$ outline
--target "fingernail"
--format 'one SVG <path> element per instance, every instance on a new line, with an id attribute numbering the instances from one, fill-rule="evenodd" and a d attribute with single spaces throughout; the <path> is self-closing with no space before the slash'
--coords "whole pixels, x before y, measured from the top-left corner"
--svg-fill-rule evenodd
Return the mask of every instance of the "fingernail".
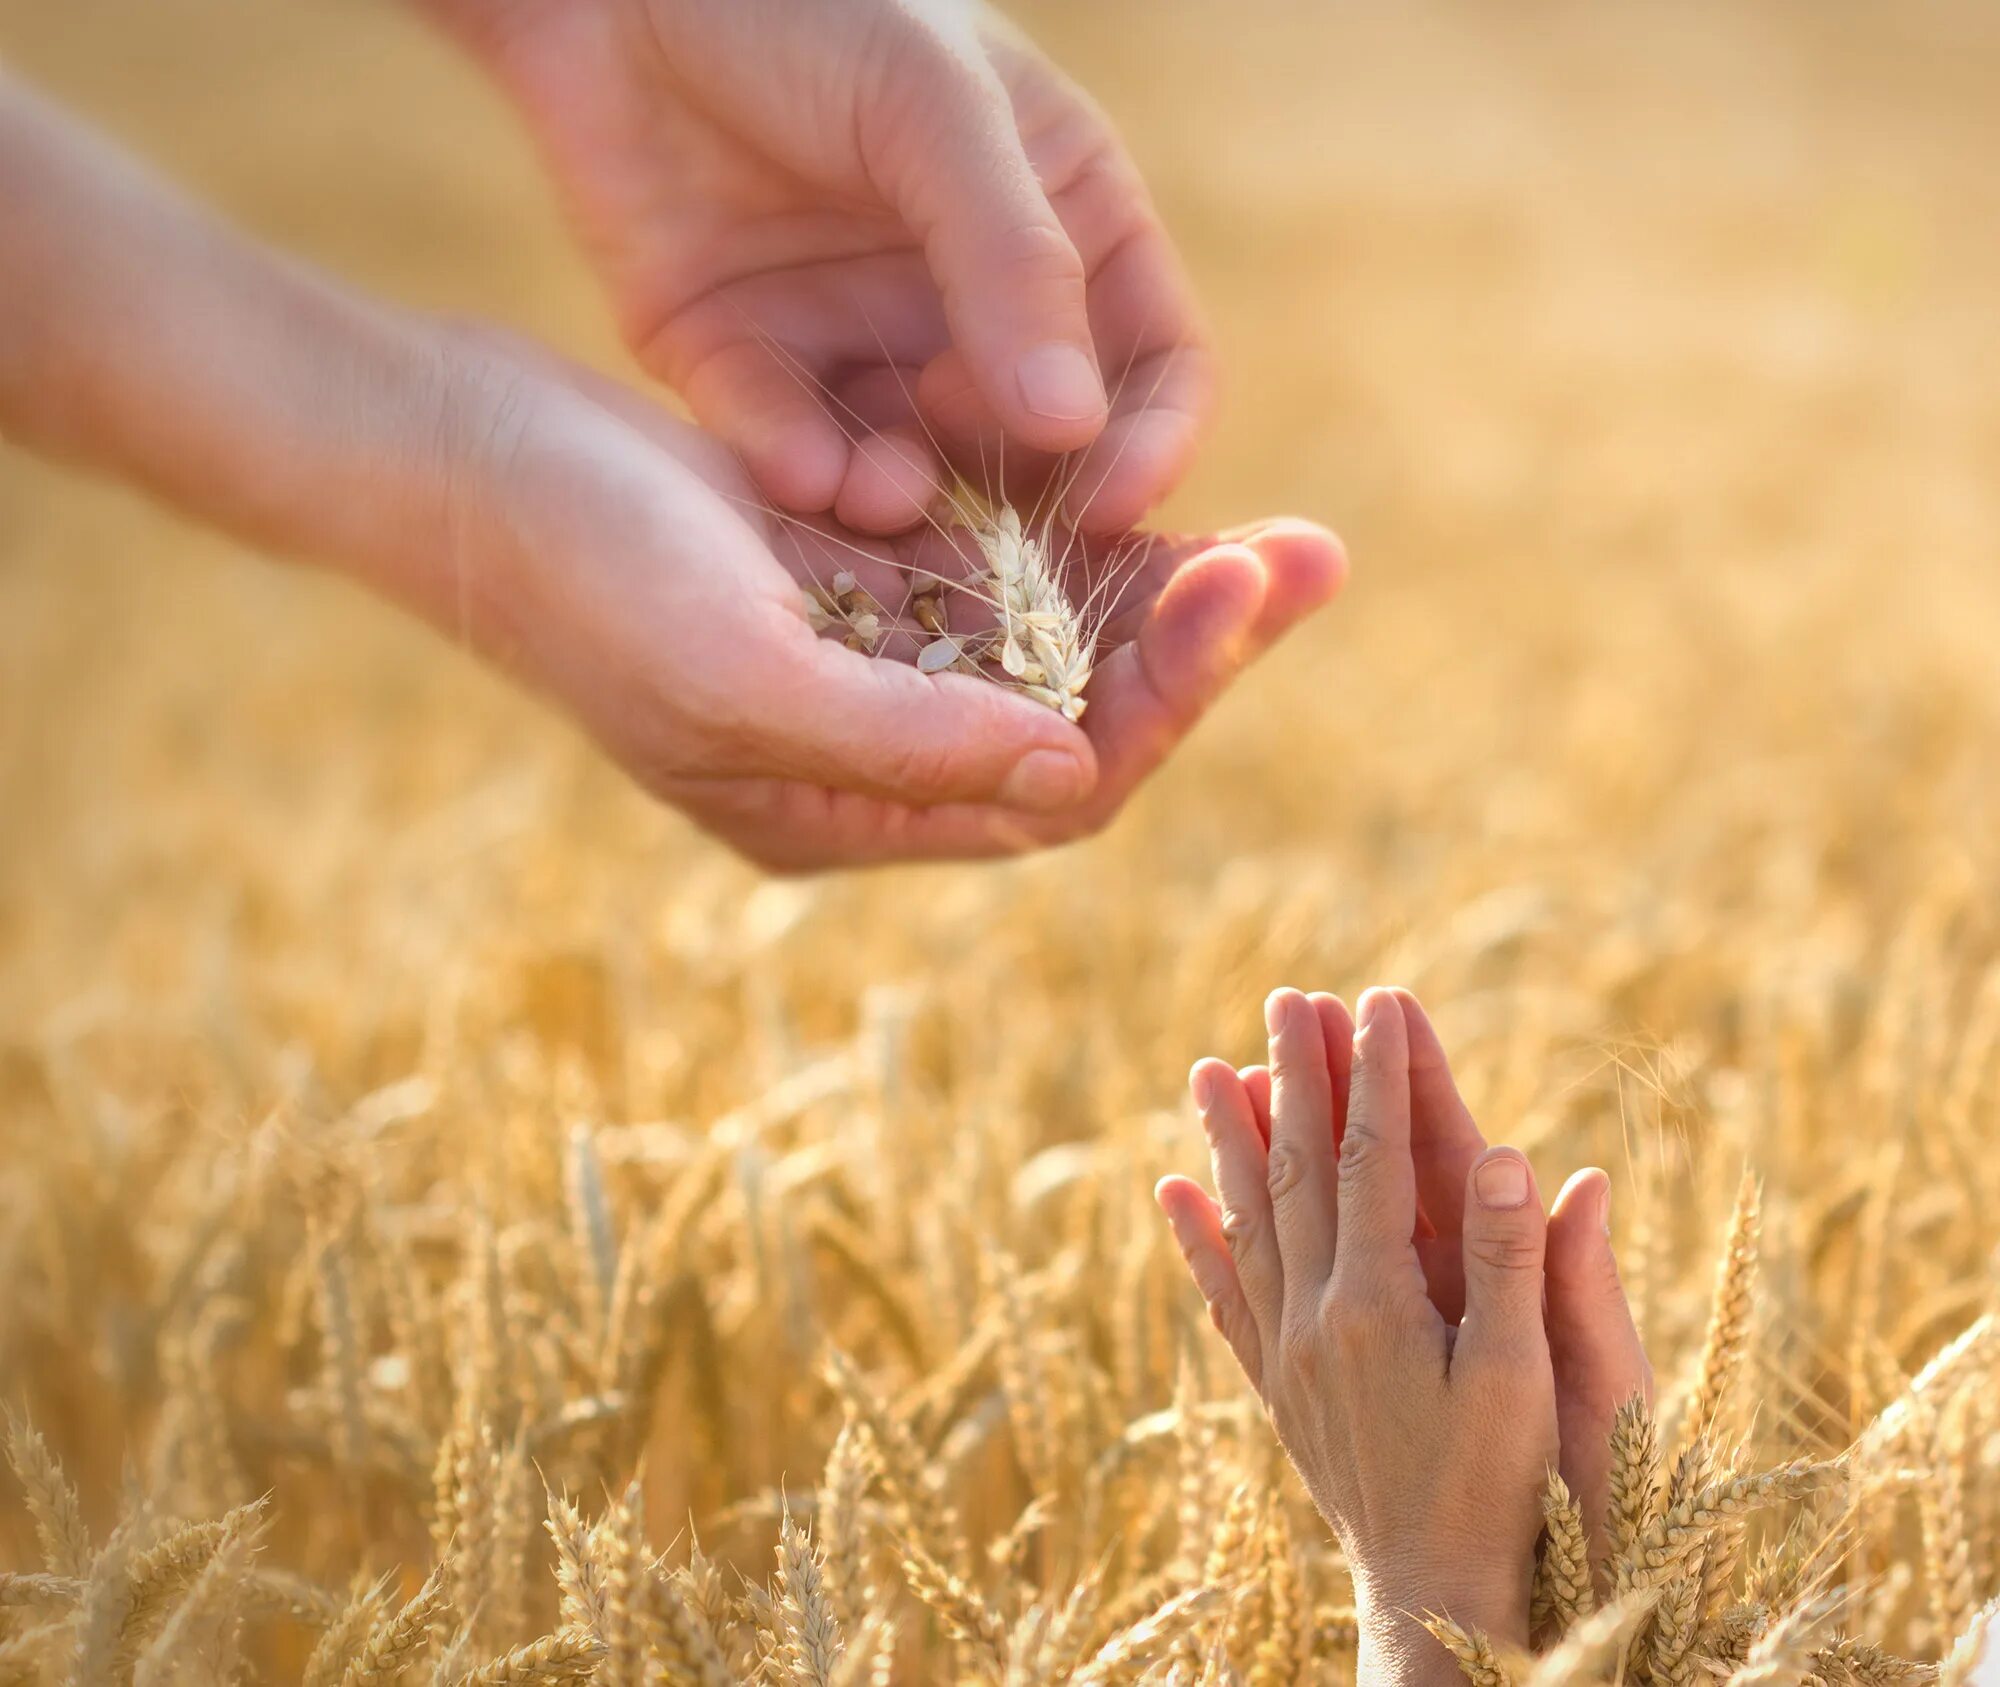
<path id="1" fill-rule="evenodd" d="M 1190 1075 L 1190 1090 L 1194 1103 L 1199 1111 L 1206 1115 L 1213 1101 L 1213 1076 L 1205 1066 L 1198 1066 Z"/>
<path id="2" fill-rule="evenodd" d="M 1528 1169 L 1523 1161 L 1513 1155 L 1502 1153 L 1486 1160 L 1479 1165 L 1474 1174 L 1475 1189 L 1481 1206 L 1491 1210 L 1509 1210 L 1521 1208 L 1528 1200 L 1529 1184 Z"/>
<path id="3" fill-rule="evenodd" d="M 1358 1005 L 1357 1023 L 1360 1030 L 1366 1031 L 1376 1023 L 1382 1013 L 1386 992 L 1379 989 L 1371 989 L 1364 993 Z"/>
<path id="4" fill-rule="evenodd" d="M 1280 990 L 1272 993 L 1267 999 L 1265 1005 L 1265 1022 L 1268 1034 L 1273 1037 L 1277 1036 L 1283 1028 L 1288 1000 L 1288 991 Z"/>
<path id="5" fill-rule="evenodd" d="M 1076 346 L 1058 342 L 1035 347 L 1020 357 L 1015 375 L 1023 404 L 1037 415 L 1060 420 L 1089 420 L 1103 415 L 1108 407 L 1103 385 L 1092 359 Z"/>
<path id="6" fill-rule="evenodd" d="M 1610 1210 L 1611 1194 L 1610 1186 L 1607 1180 L 1600 1192 L 1598 1218 L 1603 1233 L 1607 1238 L 1612 1234 Z"/>
<path id="7" fill-rule="evenodd" d="M 1025 810 L 1044 812 L 1059 810 L 1077 802 L 1087 793 L 1083 766 L 1077 758 L 1061 751 L 1041 749 L 1028 752 L 1009 772 L 999 788 L 998 799 L 1004 805 Z"/>

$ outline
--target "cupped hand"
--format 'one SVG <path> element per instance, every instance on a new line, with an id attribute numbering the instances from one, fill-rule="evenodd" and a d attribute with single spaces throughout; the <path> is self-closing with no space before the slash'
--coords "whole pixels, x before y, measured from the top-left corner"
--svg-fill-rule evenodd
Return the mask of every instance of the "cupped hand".
<path id="1" fill-rule="evenodd" d="M 1080 453 L 1066 481 L 1071 518 L 1099 533 L 1130 528 L 1180 477 L 1213 407 L 1213 365 L 1186 281 L 1137 173 L 1103 115 L 1036 50 L 981 4 L 951 0 L 424 0 L 492 67 L 536 134 L 573 223 L 608 286 L 623 334 L 646 368 L 681 391 L 702 423 L 736 449 L 770 499 L 795 512 L 835 511 L 847 526 L 890 533 L 916 524 L 937 451 L 995 468 L 1002 433 L 1013 468 L 1052 469 L 1051 453 Z"/>
<path id="2" fill-rule="evenodd" d="M 1574 1178 L 1546 1223 L 1527 1161 L 1511 1149 L 1487 1149 L 1457 1093 L 1430 1021 L 1408 992 L 1376 990 L 1362 997 L 1360 1034 L 1337 999 L 1281 990 L 1267 1003 L 1271 1064 L 1241 1072 L 1218 1060 L 1198 1063 L 1191 1080 L 1211 1149 L 1217 1197 L 1179 1177 L 1163 1181 L 1158 1196 L 1209 1309 L 1353 1564 L 1364 1615 L 1364 1643 L 1386 1680 L 1451 1679 L 1449 1665 L 1410 1617 L 1435 1609 L 1523 1646 L 1543 1474 L 1558 1459 L 1590 1514 L 1602 1515 L 1611 1413 L 1651 1381 L 1616 1280 L 1601 1220 L 1602 1173 Z"/>
<path id="3" fill-rule="evenodd" d="M 476 372 L 461 380 L 454 556 L 406 596 L 561 702 L 646 786 L 757 863 L 777 870 L 1008 853 L 1062 842 L 1101 827 L 1247 661 L 1338 587 L 1345 566 L 1332 536 L 1304 522 L 1280 521 L 1222 536 L 1130 545 L 1081 728 L 1012 690 L 963 673 L 923 674 L 910 661 L 859 653 L 812 631 L 801 587 L 844 567 L 864 573 L 892 616 L 914 571 L 943 568 L 938 531 L 870 540 L 824 518 L 810 523 L 772 513 L 729 451 L 625 387 L 483 332 L 452 350 Z M 1096 552 L 1075 564 L 1082 592 L 1104 560 Z"/>

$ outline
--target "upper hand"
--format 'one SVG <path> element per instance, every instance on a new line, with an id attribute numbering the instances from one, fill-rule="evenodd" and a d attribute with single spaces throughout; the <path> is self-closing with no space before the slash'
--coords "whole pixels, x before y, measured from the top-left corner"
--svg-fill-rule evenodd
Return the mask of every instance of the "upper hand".
<path id="1" fill-rule="evenodd" d="M 681 390 L 701 422 L 736 449 L 770 499 L 795 512 L 836 511 L 849 526 L 887 533 L 915 523 L 919 505 L 878 472 L 884 453 L 916 472 L 889 477 L 906 486 L 936 473 L 935 450 L 990 464 L 1003 429 L 1010 467 L 1046 471 L 1049 454 L 1088 448 L 1069 493 L 1071 518 L 1100 533 L 1130 528 L 1179 478 L 1213 406 L 1213 365 L 1182 272 L 1137 174 L 1103 115 L 1041 55 L 982 6 L 963 0 L 427 0 L 495 70 L 534 130 L 574 223 L 609 288 L 624 336 L 648 370 Z"/>
<path id="2" fill-rule="evenodd" d="M 892 613 L 915 563 L 939 566 L 937 534 L 869 540 L 828 520 L 806 523 L 773 515 L 728 450 L 632 391 L 513 342 L 480 334 L 452 351 L 466 365 L 462 463 L 455 558 L 428 588 L 426 609 L 564 703 L 643 784 L 759 864 L 780 869 L 1006 853 L 1061 842 L 1103 825 L 1249 658 L 1337 588 L 1344 564 L 1332 536 L 1304 522 L 1271 522 L 1226 538 L 1158 540 L 1128 582 L 1090 684 L 1083 727 L 989 681 L 857 653 L 810 630 L 800 587 L 843 566 L 860 570 Z"/>

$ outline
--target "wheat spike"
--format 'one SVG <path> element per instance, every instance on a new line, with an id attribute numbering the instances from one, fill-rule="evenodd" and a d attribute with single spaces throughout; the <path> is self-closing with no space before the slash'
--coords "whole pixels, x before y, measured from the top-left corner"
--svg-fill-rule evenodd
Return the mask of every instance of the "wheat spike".
<path id="1" fill-rule="evenodd" d="M 997 1675 L 1005 1671 L 1008 1635 L 1004 1621 L 980 1592 L 930 1555 L 920 1543 L 909 1539 L 902 1543 L 903 1572 L 912 1591 L 936 1613 L 948 1633 L 971 1650 L 986 1669 Z"/>
<path id="2" fill-rule="evenodd" d="M 1588 1541 L 1581 1513 L 1560 1473 L 1550 1470 L 1542 1498 L 1545 1533 L 1534 1582 L 1531 1624 L 1538 1631 L 1547 1627 L 1558 1642 L 1576 1622 L 1588 1616 L 1597 1608 Z"/>
<path id="3" fill-rule="evenodd" d="M 1667 1508 L 1643 1533 L 1629 1556 L 1616 1566 L 1620 1592 L 1637 1587 L 1658 1585 L 1689 1561 L 1720 1523 L 1765 1508 L 1801 1499 L 1825 1489 L 1846 1477 L 1851 1463 L 1845 1456 L 1828 1460 L 1799 1459 L 1750 1476 L 1727 1477 L 1701 1487 Z"/>
<path id="4" fill-rule="evenodd" d="M 1484 1632 L 1468 1629 L 1443 1614 L 1426 1613 L 1419 1619 L 1424 1627 L 1453 1658 L 1462 1677 L 1474 1687 L 1517 1687 L 1516 1677 Z"/>
<path id="5" fill-rule="evenodd" d="M 447 1573 L 440 1565 L 398 1611 L 377 1619 L 341 1676 L 341 1687 L 376 1687 L 393 1682 L 430 1648 L 436 1628 L 447 1605 Z"/>
<path id="6" fill-rule="evenodd" d="M 1576 1624 L 1556 1647 L 1543 1655 L 1528 1676 L 1527 1687 L 1567 1687 L 1596 1678 L 1603 1667 L 1613 1659 L 1624 1660 L 1633 1637 L 1651 1617 L 1660 1596 L 1653 1590 L 1644 1590 L 1603 1605 Z"/>
<path id="7" fill-rule="evenodd" d="M 76 1493 L 44 1441 L 25 1416 L 9 1406 L 4 1409 L 7 1459 L 22 1489 L 34 1524 L 45 1570 L 54 1575 L 73 1578 L 86 1577 L 96 1555 Z"/>
<path id="8" fill-rule="evenodd" d="M 804 1687 L 833 1687 L 835 1667 L 842 1650 L 840 1627 L 825 1587 L 819 1550 L 806 1531 L 795 1522 L 788 1508 L 783 1513 L 778 1551 L 778 1607 L 788 1643 L 785 1657 L 790 1679 Z"/>
<path id="9" fill-rule="evenodd" d="M 356 1585 L 344 1607 L 335 1614 L 308 1657 L 302 1677 L 302 1687 L 339 1687 L 348 1667 L 377 1622 L 389 1589 L 385 1579 Z"/>
<path id="10" fill-rule="evenodd" d="M 1814 1637 L 1826 1620 L 1831 1606 L 1827 1600 L 1813 1600 L 1797 1606 L 1773 1624 L 1751 1649 L 1744 1662 L 1726 1677 L 1726 1687 L 1792 1687 L 1809 1679 L 1814 1669 Z"/>
<path id="11" fill-rule="evenodd" d="M 1707 1331 L 1694 1390 L 1683 1428 L 1683 1445 L 1713 1433 L 1718 1427 L 1748 1346 L 1754 1312 L 1761 1233 L 1761 1185 L 1755 1174 L 1746 1170 L 1740 1184 L 1724 1248 L 1717 1266 Z"/>
<path id="12" fill-rule="evenodd" d="M 1937 1679 L 1938 1666 L 1903 1659 L 1869 1642 L 1843 1637 L 1813 1653 L 1813 1674 L 1832 1687 L 1898 1687 L 1902 1684 L 1926 1683 Z"/>
<path id="13" fill-rule="evenodd" d="M 226 1679 L 232 1672 L 230 1661 L 235 1649 L 239 1612 L 231 1607 L 241 1594 L 244 1575 L 259 1543 L 259 1525 L 236 1528 L 206 1562 L 157 1635 L 138 1658 L 133 1674 L 134 1687 L 154 1687 L 173 1678 L 184 1656 L 205 1674 Z"/>
<path id="14" fill-rule="evenodd" d="M 1657 1517 L 1661 1485 L 1661 1462 L 1656 1422 L 1646 1400 L 1636 1396 L 1618 1409 L 1611 1436 L 1608 1535 L 1614 1561 L 1626 1561 L 1637 1549 L 1639 1541 Z"/>
<path id="15" fill-rule="evenodd" d="M 452 1678 L 454 1687 L 517 1687 L 530 1683 L 569 1684 L 587 1681 L 604 1652 L 603 1643 L 593 1635 L 578 1630 L 561 1630 L 518 1646 L 484 1664 Z"/>
<path id="16" fill-rule="evenodd" d="M 1940 1635 L 1959 1635 L 1973 1614 L 1975 1599 L 1965 1475 L 1972 1396 L 1962 1393 L 1942 1403 L 1935 1415 L 1929 1447 L 1928 1479 L 1917 1484 L 1918 1509 L 1922 1527 L 1926 1580 L 1933 1619 Z"/>
<path id="17" fill-rule="evenodd" d="M 1145 1616 L 1114 1634 L 1073 1677 L 1074 1687 L 1123 1687 L 1140 1679 L 1149 1661 L 1226 1605 L 1232 1590 L 1227 1584 L 1194 1587 L 1174 1595 Z"/>
<path id="18" fill-rule="evenodd" d="M 997 614 L 999 645 L 996 659 L 1003 672 L 1027 695 L 1078 722 L 1088 705 L 1083 693 L 1091 678 L 1093 641 L 1057 577 L 1046 537 L 1024 529 L 1018 511 L 1004 502 L 987 514 L 977 513 L 970 529 L 985 571 L 968 582 L 984 595 Z"/>
<path id="19" fill-rule="evenodd" d="M 130 1607 L 119 1639 L 121 1664 L 132 1664 L 146 1638 L 231 1540 L 254 1528 L 264 1507 L 261 1500 L 238 1508 L 217 1521 L 185 1525 L 133 1558 L 129 1573 Z"/>

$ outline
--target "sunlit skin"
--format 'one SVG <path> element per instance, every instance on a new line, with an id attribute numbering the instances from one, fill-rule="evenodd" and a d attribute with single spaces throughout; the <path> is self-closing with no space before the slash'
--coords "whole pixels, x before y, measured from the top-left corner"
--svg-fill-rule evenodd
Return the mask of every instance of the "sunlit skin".
<path id="1" fill-rule="evenodd" d="M 1606 1178 L 1593 1168 L 1570 1179 L 1546 1216 L 1527 1160 L 1514 1148 L 1488 1146 L 1458 1094 L 1440 1041 L 1421 1005 L 1406 990 L 1374 989 L 1361 996 L 1357 1022 L 1337 997 L 1280 989 L 1266 1001 L 1269 1065 L 1240 1070 L 1220 1060 L 1201 1060 L 1189 1077 L 1211 1153 L 1215 1194 L 1186 1178 L 1165 1179 L 1156 1193 L 1200 1293 L 1322 1514 L 1339 1535 L 1354 1570 L 1366 1681 L 1447 1684 L 1457 1666 L 1413 1620 L 1433 1610 L 1523 1649 L 1544 1474 L 1558 1465 L 1589 1519 L 1605 1513 L 1609 1433 L 1616 1406 L 1653 1383 L 1618 1277 L 1605 1222 Z"/>
<path id="2" fill-rule="evenodd" d="M 513 413 L 501 468 L 472 478 L 488 488 L 460 544 L 461 581 L 433 572 L 416 600 L 435 619 L 470 616 L 472 636 L 571 709 L 638 779 L 745 854 L 773 869 L 1012 853 L 1080 837 L 1107 822 L 1241 668 L 1340 585 L 1345 562 L 1332 536 L 1308 522 L 1272 521 L 1220 535 L 1124 543 L 1082 724 L 981 678 L 917 672 L 908 640 L 877 659 L 813 634 L 804 615 L 801 584 L 851 567 L 892 611 L 914 568 L 939 569 L 940 535 L 929 526 L 894 539 L 867 539 L 826 518 L 809 525 L 770 512 L 736 460 L 713 440 L 626 389 L 538 354 L 529 366 L 493 348 Z"/>
<path id="3" fill-rule="evenodd" d="M 857 1 L 763 16 L 763 6 L 468 0 L 438 7 L 519 97 L 645 368 L 679 385 L 706 429 L 677 419 L 651 394 L 575 369 L 529 341 L 390 308 L 279 259 L 204 215 L 22 87 L 0 80 L 0 182 L 11 220 L 0 259 L 0 424 L 12 438 L 118 475 L 256 543 L 337 566 L 493 658 L 574 715 L 639 782 L 749 858 L 776 871 L 1005 854 L 1066 842 L 1104 826 L 1247 662 L 1339 588 L 1346 563 L 1331 534 L 1282 520 L 1202 538 L 1110 542 L 1173 484 L 1209 411 L 1208 357 L 1171 249 L 1107 125 L 1044 61 L 979 11 Z M 919 674 L 906 639 L 871 657 L 812 635 L 800 586 L 859 561 L 887 599 L 937 532 L 942 453 L 969 469 L 1006 462 L 1006 487 L 1060 519 L 1077 595 L 1109 610 L 1081 725 L 965 673 Z M 1091 401 L 1046 411 L 1052 345 L 1083 358 Z M 1097 592 L 1111 557 L 1123 568 L 1114 594 Z"/>
<path id="4" fill-rule="evenodd" d="M 683 392 L 699 421 L 737 450 L 768 497 L 799 513 L 835 510 L 854 527 L 893 532 L 914 526 L 938 467 L 934 446 L 994 461 L 1001 438 L 1029 475 L 1053 453 L 1085 451 L 1071 513 L 1099 533 L 1133 527 L 1182 475 L 1215 408 L 1215 364 L 1185 275 L 1136 168 L 1101 111 L 1001 17 L 967 0 L 843 0 L 804 7 L 784 0 L 419 0 L 487 64 L 536 137 L 570 219 L 606 286 L 622 332 L 643 367 Z"/>

